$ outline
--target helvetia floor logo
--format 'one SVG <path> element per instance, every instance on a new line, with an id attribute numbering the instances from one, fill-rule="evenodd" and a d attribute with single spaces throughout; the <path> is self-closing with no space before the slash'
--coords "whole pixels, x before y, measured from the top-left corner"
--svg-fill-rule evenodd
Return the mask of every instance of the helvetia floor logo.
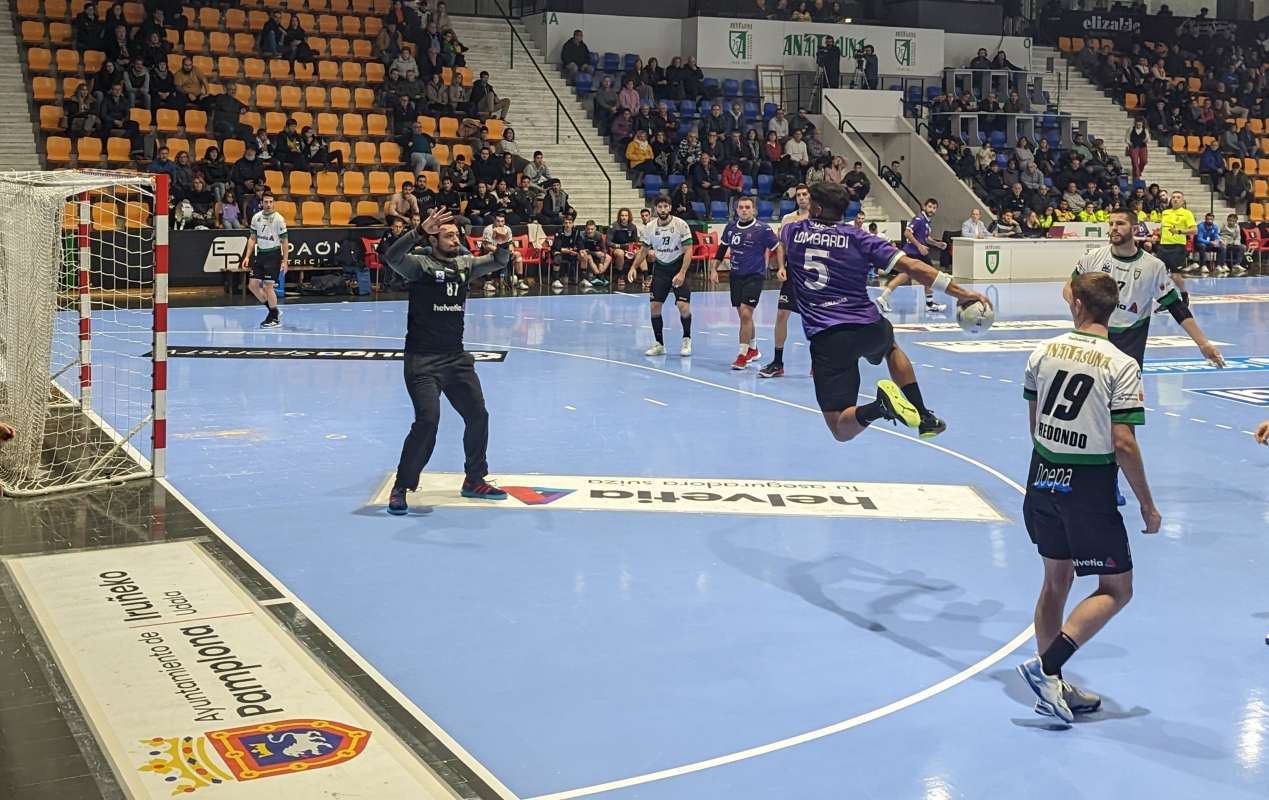
<path id="1" fill-rule="evenodd" d="M 504 503 L 460 496 L 461 473 L 426 473 L 421 475 L 419 488 L 408 497 L 413 507 L 447 507 L 498 510 L 599 511 L 618 512 L 666 512 L 746 515 L 956 520 L 1001 523 L 1005 519 L 970 485 L 867 483 L 770 479 L 496 474 L 489 476 L 511 496 Z M 386 506 L 394 477 L 388 475 L 370 502 L 371 506 Z"/>

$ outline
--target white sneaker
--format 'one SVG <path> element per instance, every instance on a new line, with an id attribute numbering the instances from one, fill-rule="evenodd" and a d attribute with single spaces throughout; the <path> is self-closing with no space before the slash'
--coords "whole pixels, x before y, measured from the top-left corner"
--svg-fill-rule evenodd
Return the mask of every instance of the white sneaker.
<path id="1" fill-rule="evenodd" d="M 1230 268 L 1227 265 L 1221 264 L 1216 269 L 1217 272 L 1221 274 L 1225 274 L 1230 272 Z"/>
<path id="2" fill-rule="evenodd" d="M 682 341 L 680 351 L 680 355 L 686 357 L 692 355 L 692 345 L 691 338 L 684 338 Z"/>
<path id="3" fill-rule="evenodd" d="M 516 285 L 517 290 L 528 290 L 530 287 L 528 283 L 521 278 Z"/>
<path id="4" fill-rule="evenodd" d="M 551 285 L 553 289 L 560 290 L 564 289 L 564 285 L 561 280 L 556 279 Z"/>
<path id="5" fill-rule="evenodd" d="M 591 288 L 592 285 L 590 280 L 582 278 L 579 283 L 579 286 L 583 288 Z"/>
<path id="6" fill-rule="evenodd" d="M 888 296 L 884 294 L 880 294 L 875 300 L 876 304 L 882 313 L 892 313 L 892 308 L 890 304 Z"/>
<path id="7" fill-rule="evenodd" d="M 1048 675 L 1043 672 L 1040 657 L 1035 657 L 1018 666 L 1017 670 L 1038 697 L 1037 712 L 1046 715 L 1050 714 L 1069 724 L 1074 722 L 1074 714 L 1065 699 L 1063 681 L 1055 676 Z"/>
<path id="8" fill-rule="evenodd" d="M 486 294 L 491 294 L 497 292 L 497 288 L 493 282 L 486 282 L 483 288 Z"/>
<path id="9" fill-rule="evenodd" d="M 1200 273 L 1206 275 L 1210 273 L 1209 269 L 1206 265 L 1202 265 L 1200 269 Z"/>
<path id="10" fill-rule="evenodd" d="M 655 343 L 645 351 L 645 356 L 659 356 L 666 355 L 666 349 L 662 343 Z"/>
<path id="11" fill-rule="evenodd" d="M 1195 272 L 1200 269 L 1200 265 L 1193 263 L 1191 263 L 1186 265 L 1183 269 L 1184 272 Z"/>
<path id="12" fill-rule="evenodd" d="M 944 313 L 947 309 L 947 305 L 932 300 L 926 301 L 926 308 L 928 312 L 935 313 Z"/>

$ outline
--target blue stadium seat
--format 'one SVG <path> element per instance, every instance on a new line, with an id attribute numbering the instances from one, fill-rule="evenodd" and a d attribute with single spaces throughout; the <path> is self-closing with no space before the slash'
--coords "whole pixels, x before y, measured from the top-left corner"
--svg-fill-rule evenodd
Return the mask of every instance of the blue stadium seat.
<path id="1" fill-rule="evenodd" d="M 1047 114 L 1043 116 L 1042 127 L 1046 129 L 1055 129 L 1059 127 L 1059 119 L 1054 115 Z"/>
<path id="2" fill-rule="evenodd" d="M 707 210 L 703 203 L 693 201 L 691 203 L 691 207 L 698 219 L 707 219 Z"/>
<path id="3" fill-rule="evenodd" d="M 621 68 L 620 54 L 611 52 L 605 52 L 603 56 L 603 71 L 610 73 L 620 72 Z"/>
<path id="4" fill-rule="evenodd" d="M 747 100 L 757 102 L 760 98 L 757 81 L 747 79 L 742 82 L 742 95 Z"/>
<path id="5" fill-rule="evenodd" d="M 713 102 L 708 100 L 703 99 L 699 101 L 698 108 L 698 114 L 702 119 L 709 115 L 713 104 Z"/>
<path id="6" fill-rule="evenodd" d="M 1138 188 L 1142 188 L 1142 189 L 1146 188 L 1146 182 L 1142 179 L 1137 179 L 1133 184 L 1133 191 Z"/>
<path id="7" fill-rule="evenodd" d="M 653 199 L 661 193 L 662 185 L 662 180 L 660 176 L 655 174 L 646 174 L 644 178 L 644 183 L 643 185 L 645 197 L 649 199 Z"/>
<path id="8" fill-rule="evenodd" d="M 722 83 L 722 87 L 723 93 L 726 98 L 738 98 L 741 94 L 739 81 L 732 79 L 725 79 Z"/>
<path id="9" fill-rule="evenodd" d="M 592 92 L 592 75 L 579 72 L 576 77 L 575 88 L 578 95 L 584 95 Z"/>
<path id="10" fill-rule="evenodd" d="M 790 213 L 796 209 L 796 204 L 794 200 L 787 198 L 783 198 L 780 200 L 779 211 L 779 215 L 782 217 Z"/>
<path id="11" fill-rule="evenodd" d="M 996 163 L 1003 169 L 1007 167 L 1008 161 L 1008 156 L 1003 153 L 998 153 L 996 156 Z"/>
<path id="12" fill-rule="evenodd" d="M 988 137 L 985 132 L 980 130 L 978 135 L 979 141 L 980 146 L 987 143 Z"/>
<path id="13" fill-rule="evenodd" d="M 653 99 L 645 98 L 641 98 L 640 103 L 641 109 L 642 107 L 651 108 L 655 108 L 655 104 Z"/>
<path id="14" fill-rule="evenodd" d="M 636 61 L 639 61 L 639 55 L 635 53 L 626 53 L 623 57 L 622 65 L 625 72 L 629 72 L 634 68 Z"/>
<path id="15" fill-rule="evenodd" d="M 767 220 L 772 218 L 774 214 L 774 204 L 767 200 L 759 200 L 757 204 L 757 214 L 759 219 Z"/>
<path id="16" fill-rule="evenodd" d="M 1044 177 L 1044 185 L 1050 189 L 1054 188 L 1054 184 L 1053 179 L 1049 177 Z"/>
<path id="17" fill-rule="evenodd" d="M 693 121 L 680 121 L 678 127 L 678 138 L 681 139 L 686 136 L 688 132 L 693 128 Z"/>
<path id="18" fill-rule="evenodd" d="M 921 102 L 921 90 L 919 86 L 910 86 L 908 89 L 907 98 L 909 102 Z"/>
<path id="19" fill-rule="evenodd" d="M 1004 132 L 1000 131 L 993 131 L 990 137 L 990 141 L 994 149 L 998 150 L 1006 146 L 1006 141 Z"/>
<path id="20" fill-rule="evenodd" d="M 773 191 L 773 176 L 770 174 L 759 174 L 757 177 L 757 192 L 760 197 L 768 197 L 772 195 Z"/>
<path id="21" fill-rule="evenodd" d="M 590 63 L 593 68 L 598 69 L 599 64 L 600 54 L 595 51 L 591 51 L 590 56 Z"/>
<path id="22" fill-rule="evenodd" d="M 720 87 L 719 81 L 717 78 L 709 77 L 705 77 L 703 81 L 703 87 L 707 95 L 716 95 Z"/>
<path id="23" fill-rule="evenodd" d="M 926 91 L 926 97 L 927 101 L 932 101 L 942 93 L 942 88 L 939 86 L 929 86 Z"/>
<path id="24" fill-rule="evenodd" d="M 728 218 L 728 209 L 727 204 L 721 201 L 713 201 L 710 206 L 710 218 L 714 220 L 724 220 Z"/>
<path id="25" fill-rule="evenodd" d="M 743 113 L 746 120 L 751 121 L 757 118 L 758 114 L 758 107 L 756 103 L 746 102 L 743 107 Z"/>
<path id="26" fill-rule="evenodd" d="M 1060 141 L 1059 131 L 1055 130 L 1045 132 L 1045 138 L 1049 141 L 1050 147 L 1054 149 L 1058 148 Z"/>
<path id="27" fill-rule="evenodd" d="M 684 175 L 680 174 L 672 174 L 668 177 L 668 181 L 666 187 L 669 191 L 673 192 L 680 184 L 684 183 L 686 179 Z"/>
<path id="28" fill-rule="evenodd" d="M 853 220 L 858 215 L 862 208 L 862 204 L 858 201 L 852 200 L 845 211 L 843 217 L 844 220 L 849 221 Z"/>
<path id="29" fill-rule="evenodd" d="M 763 111 L 763 117 L 764 121 L 768 120 L 775 116 L 775 115 L 779 107 L 774 103 L 769 102 L 764 104 Z"/>
<path id="30" fill-rule="evenodd" d="M 694 101 L 685 99 L 679 103 L 679 116 L 685 119 L 693 119 L 696 115 L 696 107 Z"/>
<path id="31" fill-rule="evenodd" d="M 753 179 L 746 174 L 743 179 L 743 184 L 742 193 L 745 195 L 752 195 L 754 186 Z"/>

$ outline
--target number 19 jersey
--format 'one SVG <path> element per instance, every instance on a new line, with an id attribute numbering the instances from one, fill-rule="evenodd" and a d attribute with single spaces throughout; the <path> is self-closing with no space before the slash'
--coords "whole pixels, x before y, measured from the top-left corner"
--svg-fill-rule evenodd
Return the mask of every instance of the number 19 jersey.
<path id="1" fill-rule="evenodd" d="M 1037 403 L 1033 442 L 1035 452 L 1047 461 L 1058 464 L 1092 465 L 1116 463 L 1112 426 L 1116 423 L 1144 425 L 1144 391 L 1138 364 L 1100 335 L 1072 331 L 1047 341 L 1035 349 L 1028 359 L 1024 381 L 1024 397 Z"/>

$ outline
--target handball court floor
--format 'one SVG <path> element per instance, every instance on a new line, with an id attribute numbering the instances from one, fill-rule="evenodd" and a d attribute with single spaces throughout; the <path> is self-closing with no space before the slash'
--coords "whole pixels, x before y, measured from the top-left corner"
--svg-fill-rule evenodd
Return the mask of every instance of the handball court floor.
<path id="1" fill-rule="evenodd" d="M 731 370 L 737 327 L 725 291 L 694 294 L 694 356 L 678 357 L 679 324 L 667 307 L 667 357 L 648 359 L 647 297 L 615 294 L 471 300 L 467 310 L 466 346 L 506 356 L 477 365 L 491 415 L 490 474 L 534 483 L 502 504 L 416 505 L 408 518 L 388 517 L 380 504 L 412 415 L 397 361 L 294 357 L 246 358 L 234 348 L 400 349 L 406 322 L 403 302 L 306 304 L 285 307 L 281 329 L 261 332 L 256 307 L 181 308 L 171 311 L 172 347 L 223 350 L 219 357 L 174 357 L 170 365 L 168 482 L 206 516 L 197 520 L 169 499 L 168 536 L 209 523 L 223 533 L 226 559 L 262 568 L 279 597 L 296 599 L 322 630 L 296 633 L 336 665 L 354 658 L 379 674 L 424 760 L 446 760 L 457 792 L 468 797 L 697 799 L 824 798 L 1263 798 L 1269 795 L 1269 449 L 1255 446 L 1248 432 L 1269 415 L 1269 278 L 1191 281 L 1195 315 L 1227 357 L 1243 358 L 1224 372 L 1178 369 L 1154 362 L 1200 358 L 1194 346 L 1151 348 L 1142 449 L 1165 528 L 1143 537 L 1135 500 L 1124 509 L 1137 569 L 1135 600 L 1072 661 L 1066 676 L 1104 695 L 1104 709 L 1067 728 L 1032 713 L 1033 697 L 1012 668 L 1034 651 L 1028 628 L 1042 568 L 1019 519 L 1030 446 L 1021 383 L 1026 352 L 1000 343 L 1056 336 L 1067 313 L 1057 284 L 992 285 L 998 327 L 974 340 L 918 307 L 916 290 L 901 290 L 892 319 L 918 372 L 927 404 L 948 421 L 948 433 L 926 444 L 882 422 L 849 444 L 833 442 L 816 408 L 801 325 L 792 318 L 784 379 Z M 796 514 L 764 515 L 677 506 L 657 514 L 631 502 L 608 511 L 553 508 L 552 475 L 899 484 L 907 513 L 834 518 L 809 505 Z M 46 499 L 26 517 L 0 503 L 0 521 L 22 519 L 62 531 L 57 541 L 3 534 L 6 553 L 120 542 L 87 529 L 128 513 L 127 501 L 71 510 L 76 499 Z M 431 472 L 461 471 L 461 421 L 446 404 Z M 970 487 L 987 517 L 973 521 L 919 493 L 942 484 Z M 764 364 L 769 358 L 776 297 L 768 290 L 756 312 Z M 1184 336 L 1167 314 L 1153 317 L 1152 336 Z M 429 734 L 466 752 L 439 756 L 423 742 Z M 865 395 L 883 372 L 864 365 Z M 458 475 L 440 485 L 456 494 Z"/>

